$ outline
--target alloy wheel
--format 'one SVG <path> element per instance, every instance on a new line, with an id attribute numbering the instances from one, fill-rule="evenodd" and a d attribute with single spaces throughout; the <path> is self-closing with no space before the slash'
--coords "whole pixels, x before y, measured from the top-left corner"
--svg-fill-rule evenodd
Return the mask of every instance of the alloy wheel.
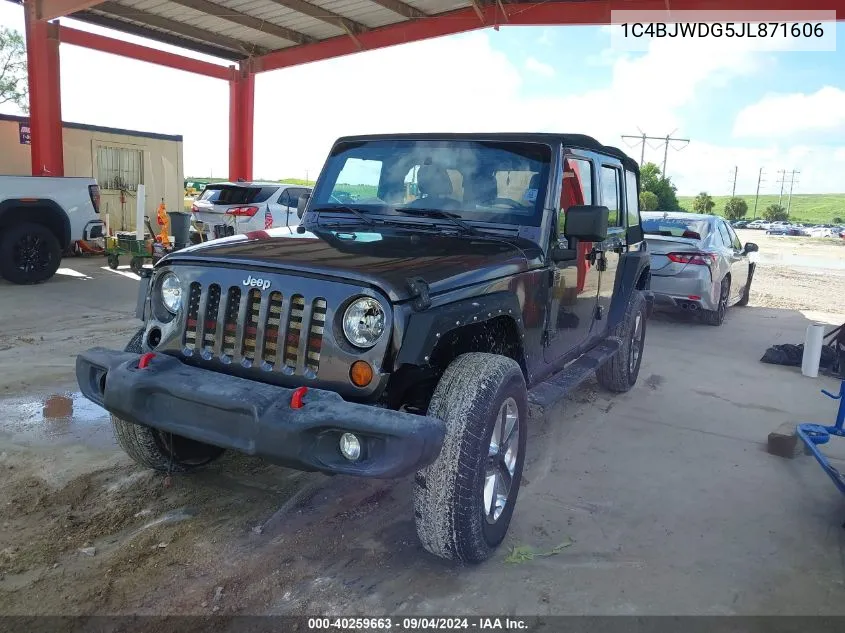
<path id="1" fill-rule="evenodd" d="M 37 235 L 24 235 L 15 245 L 13 254 L 15 266 L 23 272 L 30 273 L 47 268 L 50 262 L 50 254 L 48 246 L 45 240 Z"/>
<path id="2" fill-rule="evenodd" d="M 496 523 L 506 506 L 512 490 L 513 479 L 519 451 L 519 411 L 515 400 L 510 396 L 502 403 L 495 422 L 488 451 L 488 457 L 485 472 L 483 492 L 483 503 L 486 520 L 490 523 Z"/>
<path id="3" fill-rule="evenodd" d="M 644 332 L 642 314 L 638 311 L 635 317 L 634 327 L 632 328 L 631 341 L 629 353 L 629 371 L 632 375 L 635 372 L 641 356 L 644 339 Z"/>

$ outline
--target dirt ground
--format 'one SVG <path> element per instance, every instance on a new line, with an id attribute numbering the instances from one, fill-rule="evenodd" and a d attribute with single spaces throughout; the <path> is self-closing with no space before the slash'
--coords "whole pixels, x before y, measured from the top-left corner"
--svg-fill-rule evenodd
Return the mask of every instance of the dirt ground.
<path id="1" fill-rule="evenodd" d="M 737 232 L 742 242 L 756 242 L 760 248 L 759 264 L 752 286 L 751 304 L 766 307 L 815 310 L 825 312 L 840 312 L 844 310 L 842 297 L 845 297 L 845 239 L 815 239 L 809 238 L 765 235 L 763 231 L 741 230 Z"/>
<path id="2" fill-rule="evenodd" d="M 845 241 L 819 244 L 747 231 L 740 236 L 761 246 L 749 309 L 733 309 L 721 329 L 661 317 L 651 320 L 640 381 L 630 393 L 611 397 L 589 382 L 543 419 L 532 420 L 524 485 L 508 539 L 494 559 L 479 567 L 461 568 L 427 555 L 418 544 L 413 525 L 409 481 L 369 481 L 294 472 L 232 453 L 197 475 L 165 477 L 137 467 L 116 448 L 105 413 L 75 393 L 74 354 L 93 345 L 121 347 L 139 325 L 132 317 L 137 283 L 130 272 L 105 270 L 102 260 L 68 259 L 63 274 L 39 287 L 0 286 L 0 615 L 62 614 L 407 614 L 500 613 L 530 615 L 568 613 L 619 614 L 845 614 L 845 570 L 840 553 L 844 545 L 840 497 L 810 459 L 781 460 L 764 452 L 766 434 L 781 423 L 803 418 L 832 423 L 833 410 L 817 390 L 837 388 L 833 379 L 805 379 L 794 369 L 759 364 L 763 350 L 774 342 L 800 342 L 808 320 L 843 321 Z"/>

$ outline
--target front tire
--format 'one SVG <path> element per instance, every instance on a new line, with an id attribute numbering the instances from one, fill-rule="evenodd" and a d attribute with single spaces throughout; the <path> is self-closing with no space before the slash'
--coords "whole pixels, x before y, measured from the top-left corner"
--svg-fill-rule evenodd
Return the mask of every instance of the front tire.
<path id="1" fill-rule="evenodd" d="M 0 241 L 0 276 L 13 283 L 22 285 L 39 283 L 50 279 L 60 267 L 62 249 L 56 236 L 45 226 L 28 222 L 15 225 L 6 230 Z"/>
<path id="2" fill-rule="evenodd" d="M 616 328 L 612 335 L 616 336 L 621 339 L 622 344 L 618 352 L 613 358 L 598 369 L 596 375 L 599 385 L 608 390 L 620 393 L 629 391 L 636 383 L 641 365 L 648 317 L 648 305 L 641 291 L 635 290 L 630 299 L 623 320 Z"/>
<path id="3" fill-rule="evenodd" d="M 131 423 L 112 415 L 111 419 L 116 440 L 127 455 L 140 465 L 162 472 L 183 473 L 193 471 L 215 460 L 223 454 L 224 449 L 203 443 L 170 433 Z M 132 338 L 125 348 L 125 352 L 142 353 L 143 327 Z"/>
<path id="4" fill-rule="evenodd" d="M 477 563 L 488 559 L 505 537 L 514 511 L 523 469 L 527 435 L 527 390 L 521 368 L 514 360 L 500 355 L 481 353 L 468 353 L 460 356 L 449 365 L 437 385 L 428 408 L 428 415 L 445 420 L 447 429 L 443 447 L 437 461 L 418 472 L 415 479 L 414 504 L 417 533 L 424 548 L 439 557 L 469 563 Z"/>

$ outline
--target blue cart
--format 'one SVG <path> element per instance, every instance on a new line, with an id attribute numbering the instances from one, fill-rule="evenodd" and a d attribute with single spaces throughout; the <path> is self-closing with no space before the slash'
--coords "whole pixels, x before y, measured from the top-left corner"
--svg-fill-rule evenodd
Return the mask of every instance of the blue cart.
<path id="1" fill-rule="evenodd" d="M 845 495 L 845 477 L 835 468 L 831 465 L 827 458 L 820 450 L 818 446 L 828 443 L 831 436 L 845 437 L 845 430 L 843 426 L 845 422 L 845 380 L 842 380 L 838 396 L 823 389 L 822 394 L 839 401 L 839 406 L 835 424 L 830 426 L 806 423 L 798 425 L 797 430 L 798 435 L 840 491 Z"/>

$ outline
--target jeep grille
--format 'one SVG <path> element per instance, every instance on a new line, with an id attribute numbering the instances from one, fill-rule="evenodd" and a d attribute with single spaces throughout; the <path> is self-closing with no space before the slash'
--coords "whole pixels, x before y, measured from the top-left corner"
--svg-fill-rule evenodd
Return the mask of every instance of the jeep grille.
<path id="1" fill-rule="evenodd" d="M 282 292 L 275 291 L 263 296 L 260 290 L 254 289 L 244 292 L 238 286 L 231 286 L 224 293 L 219 284 L 210 284 L 205 291 L 199 282 L 193 282 L 189 285 L 185 316 L 185 324 L 182 343 L 189 356 L 198 351 L 206 361 L 216 357 L 227 362 L 238 360 L 247 366 L 258 364 L 269 370 L 280 369 L 289 375 L 296 372 L 302 355 L 303 372 L 315 378 L 319 370 L 327 307 L 326 298 L 318 297 L 308 302 L 300 293 L 285 297 Z"/>

